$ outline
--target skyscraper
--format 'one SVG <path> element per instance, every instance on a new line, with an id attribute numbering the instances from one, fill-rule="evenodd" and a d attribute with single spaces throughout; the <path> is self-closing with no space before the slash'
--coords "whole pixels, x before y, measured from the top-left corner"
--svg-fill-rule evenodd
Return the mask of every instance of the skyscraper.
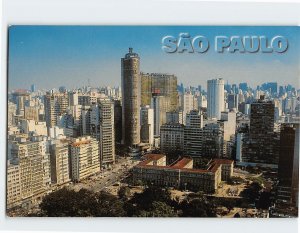
<path id="1" fill-rule="evenodd" d="M 129 53 L 126 54 L 124 58 L 121 59 L 121 71 L 122 93 L 122 143 L 128 146 L 136 145 L 140 143 L 140 116 L 141 94 L 141 89 L 140 66 L 140 59 L 138 53 L 133 53 L 133 49 L 129 47 Z"/>
<path id="2" fill-rule="evenodd" d="M 68 141 L 64 139 L 60 139 L 62 140 L 53 140 L 52 144 L 50 146 L 50 158 L 51 178 L 51 183 L 54 185 L 61 185 L 70 182 L 70 173 L 69 158 Z"/>
<path id="3" fill-rule="evenodd" d="M 278 173 L 278 178 L 279 182 L 278 189 L 278 199 L 292 203 L 296 205 L 298 201 L 298 195 L 299 189 L 298 185 L 299 181 L 299 124 L 285 123 L 281 125 L 280 142 Z"/>
<path id="4" fill-rule="evenodd" d="M 184 150 L 185 154 L 192 156 L 196 156 L 200 157 L 202 152 L 203 140 L 203 128 L 202 130 L 203 124 L 203 116 L 201 112 L 196 110 L 193 110 L 186 114 L 186 126 L 184 129 Z"/>
<path id="5" fill-rule="evenodd" d="M 99 172 L 100 172 L 100 168 L 99 147 L 99 142 L 95 139 L 89 136 L 85 137 L 81 137 L 72 139 L 72 143 L 70 145 L 70 152 L 71 172 L 71 176 L 73 181 L 79 181 Z"/>
<path id="6" fill-rule="evenodd" d="M 115 138 L 115 142 L 119 144 L 121 143 L 122 139 L 122 110 L 121 101 L 119 100 L 114 100 L 114 120 Z"/>
<path id="7" fill-rule="evenodd" d="M 217 118 L 219 121 L 221 118 L 221 112 L 224 111 L 225 104 L 224 101 L 224 80 L 222 79 L 215 79 L 211 80 L 207 80 L 207 113 L 209 118 Z"/>
<path id="8" fill-rule="evenodd" d="M 194 101 L 195 98 L 193 94 L 189 93 L 186 93 L 182 95 L 182 106 L 183 114 L 184 116 L 182 117 L 186 117 L 186 116 L 190 111 L 194 110 L 199 106 L 195 106 Z"/>
<path id="9" fill-rule="evenodd" d="M 57 117 L 61 115 L 66 112 L 66 110 L 69 104 L 69 97 L 67 93 L 55 93 L 51 91 L 46 94 L 44 99 L 45 103 L 45 112 L 47 127 L 52 127 L 57 125 Z"/>
<path id="10" fill-rule="evenodd" d="M 227 98 L 228 104 L 228 109 L 234 109 L 232 108 L 238 109 L 238 103 L 239 103 L 238 99 L 238 95 L 236 94 L 228 94 Z"/>
<path id="11" fill-rule="evenodd" d="M 162 153 L 175 153 L 179 156 L 182 152 L 183 154 L 184 144 L 184 125 L 183 125 L 179 123 L 169 123 L 162 125 L 160 131 L 160 148 Z"/>
<path id="12" fill-rule="evenodd" d="M 146 143 L 150 143 L 148 144 L 152 145 L 154 141 L 154 112 L 152 108 L 151 109 L 149 105 L 145 106 L 144 105 L 141 109 L 141 142 Z"/>
<path id="13" fill-rule="evenodd" d="M 275 107 L 273 102 L 264 100 L 264 96 L 261 96 L 260 100 L 251 104 L 250 121 L 250 131 L 248 137 L 245 137 L 245 140 L 243 144 L 243 161 L 248 162 L 278 165 L 278 143 L 279 135 L 274 130 L 274 111 Z"/>
<path id="14" fill-rule="evenodd" d="M 31 86 L 31 92 L 35 92 L 36 91 L 36 87 L 33 83 Z"/>
<path id="15" fill-rule="evenodd" d="M 177 95 L 178 97 L 177 88 L 177 78 L 176 76 L 171 74 L 155 73 L 141 73 L 141 103 L 143 106 L 152 104 L 151 103 L 151 99 L 153 94 L 158 94 L 164 96 L 170 97 L 170 110 L 176 110 L 178 106 L 178 102 Z"/>
<path id="16" fill-rule="evenodd" d="M 246 83 L 240 83 L 239 85 L 239 89 L 240 89 L 244 92 L 246 92 L 248 89 L 248 84 Z"/>
<path id="17" fill-rule="evenodd" d="M 99 106 L 100 118 L 100 138 L 99 142 L 100 148 L 100 156 L 102 166 L 108 167 L 115 163 L 115 137 L 114 132 L 115 134 L 114 125 L 114 106 L 112 101 L 108 99 L 102 99 L 104 100 L 100 100 Z"/>
<path id="18" fill-rule="evenodd" d="M 166 123 L 166 114 L 170 109 L 170 97 L 169 97 L 157 95 L 155 96 L 153 96 L 151 103 L 151 108 L 153 108 L 154 112 L 154 136 L 159 136 L 160 134 L 160 127 L 164 124 Z"/>

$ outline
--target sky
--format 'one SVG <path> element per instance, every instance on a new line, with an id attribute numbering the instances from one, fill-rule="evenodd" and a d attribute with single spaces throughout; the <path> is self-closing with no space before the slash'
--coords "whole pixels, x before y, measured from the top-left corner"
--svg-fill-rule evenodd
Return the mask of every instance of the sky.
<path id="1" fill-rule="evenodd" d="M 178 83 L 182 83 L 186 86 L 195 86 L 202 85 L 205 90 L 208 79 L 223 78 L 228 84 L 247 82 L 250 86 L 255 87 L 265 82 L 276 82 L 280 85 L 290 84 L 300 89 L 300 27 L 242 27 L 188 26 L 10 26 L 9 31 L 8 68 L 9 90 L 18 89 L 29 89 L 31 84 L 35 84 L 37 89 L 50 89 L 65 86 L 70 89 L 90 84 L 92 87 L 107 86 L 119 86 L 121 82 L 121 59 L 128 51 L 129 46 L 140 56 L 140 71 L 148 73 L 168 73 L 175 74 L 178 78 Z M 286 37 L 289 44 L 288 50 L 283 53 L 217 53 L 214 49 L 215 36 L 226 36 L 266 36 L 269 40 L 278 35 Z M 210 43 L 210 49 L 205 53 L 167 53 L 162 50 L 162 37 L 169 35 L 178 38 L 180 33 L 189 33 L 192 38 L 198 35 L 206 36 Z"/>

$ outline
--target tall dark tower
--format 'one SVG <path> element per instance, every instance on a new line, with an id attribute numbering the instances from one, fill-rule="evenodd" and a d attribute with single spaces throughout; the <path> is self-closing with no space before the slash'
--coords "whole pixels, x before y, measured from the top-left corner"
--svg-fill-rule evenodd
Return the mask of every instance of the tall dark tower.
<path id="1" fill-rule="evenodd" d="M 140 143 L 140 116 L 141 94 L 141 89 L 140 66 L 140 59 L 137 53 L 133 53 L 133 49 L 129 47 L 129 53 L 126 54 L 124 58 L 121 59 L 121 72 L 122 94 L 122 143 L 130 147 L 136 145 Z"/>
<path id="2" fill-rule="evenodd" d="M 278 178 L 279 182 L 278 189 L 278 199 L 286 201 L 293 204 L 298 205 L 298 198 L 299 186 L 298 188 L 299 180 L 299 124 L 293 123 L 284 123 L 281 125 L 280 142 L 280 148 L 278 170 Z"/>

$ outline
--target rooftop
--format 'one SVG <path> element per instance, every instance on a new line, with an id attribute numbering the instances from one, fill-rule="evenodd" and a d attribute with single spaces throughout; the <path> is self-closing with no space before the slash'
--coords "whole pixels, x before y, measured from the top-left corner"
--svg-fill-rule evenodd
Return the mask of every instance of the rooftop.
<path id="1" fill-rule="evenodd" d="M 185 157 L 183 158 L 178 161 L 173 165 L 170 166 L 175 169 L 179 169 L 186 168 L 186 166 L 190 164 L 193 160 L 191 158 L 187 158 Z"/>
<path id="2" fill-rule="evenodd" d="M 163 154 L 150 154 L 146 156 L 146 159 L 139 163 L 136 167 L 145 168 L 165 169 L 172 170 L 172 169 L 176 170 L 178 169 L 183 172 L 200 173 L 207 173 L 212 172 L 210 173 L 215 173 L 221 165 L 226 164 L 230 165 L 233 164 L 233 160 L 223 159 L 216 159 L 212 160 L 209 164 L 208 169 L 199 169 L 187 168 L 186 166 L 194 160 L 191 158 L 184 157 L 180 159 L 172 164 L 167 166 L 161 166 L 153 165 L 152 162 L 163 158 L 167 156 Z"/>

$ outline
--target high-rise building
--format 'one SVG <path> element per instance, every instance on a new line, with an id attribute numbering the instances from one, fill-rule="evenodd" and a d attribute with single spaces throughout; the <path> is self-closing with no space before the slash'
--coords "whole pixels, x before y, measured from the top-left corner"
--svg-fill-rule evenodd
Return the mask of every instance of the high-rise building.
<path id="1" fill-rule="evenodd" d="M 7 109 L 7 118 L 8 118 L 7 120 L 8 126 L 12 126 L 15 125 L 15 121 L 14 117 L 16 116 L 17 108 L 16 104 L 12 103 L 13 102 L 8 102 Z"/>
<path id="2" fill-rule="evenodd" d="M 183 152 L 184 146 L 184 125 L 177 123 L 167 123 L 169 124 L 164 124 L 161 126 L 160 133 L 160 148 L 162 153 L 166 153 L 166 154 L 174 152 L 178 155 L 179 155 Z"/>
<path id="3" fill-rule="evenodd" d="M 239 89 L 243 91 L 244 92 L 246 92 L 248 89 L 248 84 L 246 83 L 240 83 L 239 85 Z"/>
<path id="4" fill-rule="evenodd" d="M 24 114 L 25 102 L 31 99 L 31 94 L 24 90 L 19 90 L 21 91 L 17 91 L 13 93 L 12 94 L 12 99 L 14 103 L 15 103 L 17 107 L 17 111 L 16 114 L 20 116 L 24 116 Z"/>
<path id="5" fill-rule="evenodd" d="M 51 91 L 52 92 L 48 92 L 44 97 L 45 105 L 45 115 L 46 119 L 47 127 L 52 127 L 57 125 L 57 117 L 61 115 L 66 112 L 66 110 L 69 105 L 69 97 L 67 93 L 55 93 Z"/>
<path id="6" fill-rule="evenodd" d="M 6 201 L 8 210 L 9 209 L 14 207 L 15 206 L 19 205 L 22 199 L 21 186 L 20 168 L 19 164 L 13 164 L 8 161 L 7 170 L 7 203 Z"/>
<path id="7" fill-rule="evenodd" d="M 153 108 L 154 112 L 154 136 L 159 136 L 160 134 L 160 126 L 166 123 L 166 114 L 169 110 L 170 112 L 170 98 L 165 96 L 156 95 L 154 96 L 153 97 L 151 103 L 151 108 Z"/>
<path id="8" fill-rule="evenodd" d="M 206 124 L 203 128 L 203 137 L 202 156 L 209 158 L 221 158 L 224 154 L 224 123 L 223 125 L 221 121 L 216 123 L 210 123 Z"/>
<path id="9" fill-rule="evenodd" d="M 119 100 L 114 100 L 114 120 L 115 138 L 115 142 L 120 144 L 122 140 L 122 108 L 121 101 Z"/>
<path id="10" fill-rule="evenodd" d="M 228 94 L 227 98 L 228 104 L 228 109 L 238 109 L 238 103 L 239 105 L 238 96 L 237 94 Z"/>
<path id="11" fill-rule="evenodd" d="M 99 148 L 99 144 L 97 140 L 88 136 L 86 137 L 74 138 L 70 146 L 70 150 L 71 172 L 71 176 L 73 181 L 77 182 L 90 176 L 99 172 L 100 172 L 100 163 Z"/>
<path id="12" fill-rule="evenodd" d="M 141 107 L 141 142 L 146 143 L 150 143 L 148 144 L 153 145 L 154 141 L 154 112 L 152 108 L 148 105 Z"/>
<path id="13" fill-rule="evenodd" d="M 100 99 L 98 104 L 90 106 L 90 110 L 88 115 L 87 115 L 90 119 L 86 123 L 86 128 L 90 127 L 89 134 L 88 133 L 85 135 L 91 135 L 99 141 L 100 158 L 102 166 L 108 167 L 115 162 L 115 146 L 114 113 L 114 105 L 112 101 L 107 98 L 103 98 L 105 99 Z"/>
<path id="14" fill-rule="evenodd" d="M 264 96 L 261 96 L 260 100 L 251 104 L 250 121 L 250 126 L 249 135 L 245 135 L 243 143 L 243 161 L 246 162 L 278 165 L 278 145 L 279 135 L 274 130 L 274 123 L 275 121 L 274 117 L 274 113 L 275 107 L 273 102 L 264 100 Z"/>
<path id="15" fill-rule="evenodd" d="M 202 131 L 203 123 L 203 116 L 201 112 L 200 111 L 192 110 L 186 116 L 186 125 L 184 129 L 184 150 L 185 154 L 195 157 L 199 157 L 202 155 L 203 141 L 203 129 Z"/>
<path id="16" fill-rule="evenodd" d="M 129 53 L 126 54 L 124 58 L 121 59 L 121 66 L 122 98 L 122 140 L 124 145 L 129 146 L 136 145 L 140 143 L 140 116 L 141 94 L 141 88 L 140 65 L 140 59 L 137 53 L 133 52 L 132 48 L 129 48 Z"/>
<path id="17" fill-rule="evenodd" d="M 207 108 L 207 100 L 205 95 L 201 94 L 198 96 L 197 97 L 198 110 L 201 110 L 201 108 Z"/>
<path id="18" fill-rule="evenodd" d="M 224 111 L 225 106 L 224 93 L 224 80 L 222 79 L 214 79 L 212 80 L 208 80 L 207 83 L 207 113 L 209 118 L 212 118 L 221 119 L 221 112 Z"/>
<path id="19" fill-rule="evenodd" d="M 232 136 L 235 136 L 236 124 L 236 112 L 232 111 L 228 112 L 222 112 L 221 115 L 221 121 L 223 121 L 224 127 L 224 140 L 229 141 Z"/>
<path id="20" fill-rule="evenodd" d="M 299 124 L 288 123 L 284 123 L 281 127 L 280 138 L 280 143 L 278 171 L 278 178 L 279 182 L 278 187 L 278 199 L 284 202 L 292 203 L 294 206 L 298 206 L 299 181 L 299 135 L 300 131 Z"/>
<path id="21" fill-rule="evenodd" d="M 24 118 L 28 120 L 40 121 L 39 120 L 39 106 L 25 106 L 24 111 Z"/>
<path id="22" fill-rule="evenodd" d="M 277 93 L 278 87 L 277 82 L 270 82 L 262 84 L 261 89 L 265 91 L 269 91 L 272 95 L 273 94 Z"/>
<path id="23" fill-rule="evenodd" d="M 111 165 L 115 163 L 115 144 L 114 113 L 114 105 L 112 101 L 108 99 L 102 99 L 99 103 L 99 110 L 100 116 L 99 114 L 100 128 L 100 136 L 99 140 L 100 150 L 100 157 L 101 165 L 105 167 L 111 166 Z"/>
<path id="24" fill-rule="evenodd" d="M 171 98 L 170 99 L 170 110 L 176 110 L 178 106 L 178 102 L 177 97 L 178 96 L 177 89 L 177 78 L 176 76 L 171 74 L 153 73 L 141 73 L 141 103 L 143 106 L 152 104 L 151 103 L 151 99 L 153 95 L 157 95 L 157 94 Z"/>
<path id="25" fill-rule="evenodd" d="M 181 110 L 176 110 L 178 111 L 174 111 L 168 112 L 166 114 L 166 123 L 174 123 L 185 124 L 185 119 L 183 117 L 183 111 Z"/>
<path id="26" fill-rule="evenodd" d="M 90 135 L 91 135 L 91 123 L 90 121 L 91 117 L 91 112 L 92 110 L 90 106 L 82 106 L 81 113 L 81 115 L 79 123 L 79 133 L 81 136 Z"/>
<path id="27" fill-rule="evenodd" d="M 78 101 L 78 93 L 76 92 L 70 92 L 69 95 L 69 103 L 70 101 L 69 105 L 71 106 L 74 106 L 79 104 Z"/>
<path id="28" fill-rule="evenodd" d="M 59 140 L 54 140 L 52 144 L 50 146 L 50 157 L 51 177 L 51 182 L 53 185 L 57 185 L 59 186 L 67 183 L 70 182 L 70 172 L 69 167 L 70 169 L 69 160 L 69 143 L 66 139 L 63 139 Z"/>
<path id="29" fill-rule="evenodd" d="M 31 92 L 35 92 L 36 91 L 36 87 L 33 83 L 31 86 Z"/>
<path id="30" fill-rule="evenodd" d="M 184 115 L 185 118 L 187 113 L 188 114 L 191 111 L 197 109 L 198 106 L 195 106 L 194 99 L 195 99 L 193 94 L 189 93 L 186 93 L 182 95 L 182 108 Z"/>
<path id="31" fill-rule="evenodd" d="M 25 201 L 30 204 L 32 200 L 44 195 L 45 191 L 49 189 L 51 181 L 50 174 L 50 159 L 49 154 L 47 151 L 47 141 L 43 140 L 36 139 L 32 140 L 26 140 L 26 138 L 21 138 L 16 141 L 9 141 L 8 144 L 9 149 L 8 156 L 9 160 L 15 165 L 19 165 L 14 167 L 14 171 L 16 178 L 18 175 L 17 173 L 19 169 L 20 195 L 21 201 Z M 13 180 L 8 184 L 13 186 L 18 185 Z"/>

